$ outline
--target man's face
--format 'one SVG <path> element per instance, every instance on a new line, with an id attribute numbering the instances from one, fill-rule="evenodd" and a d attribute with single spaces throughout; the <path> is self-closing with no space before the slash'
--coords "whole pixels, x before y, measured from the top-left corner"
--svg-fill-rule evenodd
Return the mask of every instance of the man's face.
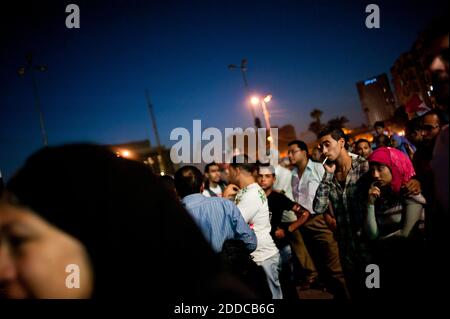
<path id="1" fill-rule="evenodd" d="M 307 156 L 306 151 L 303 150 L 298 147 L 299 146 L 295 144 L 288 146 L 288 156 L 291 164 L 296 165 L 301 162 L 305 160 L 306 160 Z"/>
<path id="2" fill-rule="evenodd" d="M 325 157 L 327 157 L 329 161 L 334 161 L 339 157 L 341 152 L 345 147 L 345 141 L 342 137 L 337 141 L 330 135 L 325 135 L 320 139 L 319 144 Z"/>
<path id="3" fill-rule="evenodd" d="M 433 44 L 427 53 L 430 63 L 428 68 L 431 75 L 433 90 L 436 100 L 441 106 L 448 107 L 449 91 L 449 62 L 448 58 L 449 50 L 449 35 L 444 36 L 435 40 Z"/>
<path id="4" fill-rule="evenodd" d="M 366 142 L 360 142 L 360 143 L 356 145 L 356 153 L 361 156 L 366 158 L 372 153 L 372 149 L 368 143 Z"/>
<path id="5" fill-rule="evenodd" d="M 375 131 L 377 135 L 380 135 L 384 134 L 384 128 L 379 126 L 377 126 L 376 128 L 375 126 Z"/>
<path id="6" fill-rule="evenodd" d="M 418 130 L 408 131 L 406 133 L 406 138 L 412 143 L 416 146 L 420 145 L 422 142 L 422 136 L 421 131 L 417 129 Z"/>
<path id="7" fill-rule="evenodd" d="M 321 149 L 315 148 L 314 148 L 312 152 L 312 159 L 315 161 L 321 161 L 322 154 L 320 150 Z"/>
<path id="8" fill-rule="evenodd" d="M 429 143 L 431 141 L 439 134 L 440 130 L 439 119 L 437 115 L 435 114 L 429 114 L 424 117 L 423 120 L 421 134 L 425 143 Z"/>
<path id="9" fill-rule="evenodd" d="M 258 174 L 257 181 L 263 190 L 271 189 L 272 188 L 275 181 L 275 178 L 273 174 Z"/>
<path id="10" fill-rule="evenodd" d="M 211 166 L 210 166 L 206 175 L 210 182 L 216 183 L 220 182 L 221 178 L 221 173 L 218 165 L 213 165 Z"/>
<path id="11" fill-rule="evenodd" d="M 228 169 L 228 182 L 231 184 L 239 185 L 239 168 L 234 168 L 231 164 Z"/>

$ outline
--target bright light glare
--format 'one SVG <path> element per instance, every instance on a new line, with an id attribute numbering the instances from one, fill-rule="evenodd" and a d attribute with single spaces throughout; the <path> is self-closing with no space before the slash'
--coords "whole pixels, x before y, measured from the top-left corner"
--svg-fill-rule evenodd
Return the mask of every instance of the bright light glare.
<path id="1" fill-rule="evenodd" d="M 268 95 L 264 98 L 264 102 L 268 103 L 269 102 L 271 101 L 272 97 L 272 95 Z"/>
<path id="2" fill-rule="evenodd" d="M 250 101 L 252 105 L 256 105 L 255 106 L 259 104 L 260 101 L 258 97 L 254 96 L 252 96 Z"/>

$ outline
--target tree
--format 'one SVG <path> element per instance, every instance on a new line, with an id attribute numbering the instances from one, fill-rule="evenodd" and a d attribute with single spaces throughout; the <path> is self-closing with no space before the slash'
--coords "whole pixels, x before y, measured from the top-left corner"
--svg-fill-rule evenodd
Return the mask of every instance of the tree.
<path id="1" fill-rule="evenodd" d="M 315 110 L 311 111 L 310 115 L 314 120 L 315 118 L 315 121 L 319 123 L 321 122 L 320 119 L 323 113 L 322 111 L 318 109 L 313 109 Z"/>
<path id="2" fill-rule="evenodd" d="M 339 128 L 344 128 L 342 127 L 346 126 L 344 125 L 350 121 L 344 116 L 339 117 L 339 116 L 337 117 L 332 119 L 328 121 L 327 125 Z"/>
<path id="3" fill-rule="evenodd" d="M 315 120 L 309 124 L 309 130 L 318 136 L 323 126 L 320 119 L 323 113 L 322 111 L 318 109 L 314 109 L 310 114 L 311 118 L 312 118 Z"/>
<path id="4" fill-rule="evenodd" d="M 320 123 L 315 121 L 309 124 L 309 131 L 313 132 L 317 137 L 324 126 Z"/>

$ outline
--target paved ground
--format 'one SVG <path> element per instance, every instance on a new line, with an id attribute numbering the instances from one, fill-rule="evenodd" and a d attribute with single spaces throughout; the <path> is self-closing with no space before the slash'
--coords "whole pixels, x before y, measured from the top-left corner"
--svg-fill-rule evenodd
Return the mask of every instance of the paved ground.
<path id="1" fill-rule="evenodd" d="M 333 299 L 333 295 L 328 292 L 322 290 L 316 289 L 301 290 L 298 288 L 297 287 L 297 291 L 300 299 Z"/>

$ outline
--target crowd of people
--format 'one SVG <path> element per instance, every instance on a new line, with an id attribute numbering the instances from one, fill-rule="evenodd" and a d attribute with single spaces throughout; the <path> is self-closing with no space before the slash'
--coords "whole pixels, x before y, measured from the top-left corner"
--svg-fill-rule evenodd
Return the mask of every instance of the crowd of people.
<path id="1" fill-rule="evenodd" d="M 117 296 L 146 297 L 149 288 L 166 301 L 181 298 L 254 298 L 299 299 L 298 290 L 326 289 L 337 299 L 394 298 L 424 294 L 437 285 L 446 284 L 445 253 L 448 221 L 448 31 L 434 27 L 428 35 L 427 46 L 430 57 L 429 71 L 432 76 L 438 106 L 424 114 L 411 117 L 405 127 L 405 136 L 387 135 L 383 122 L 375 123 L 373 140 L 361 139 L 351 143 L 340 127 L 327 126 L 319 133 L 317 146 L 310 150 L 304 141 L 292 140 L 288 146 L 289 165 L 268 165 L 243 154 L 234 156 L 230 163 L 208 163 L 202 173 L 197 166 L 184 165 L 172 176 L 156 176 L 145 164 L 119 157 L 105 147 L 83 144 L 44 148 L 29 158 L 25 164 L 0 190 L 0 296 L 10 298 L 107 298 Z M 381 280 L 380 288 L 374 289 L 367 286 L 367 265 L 379 265 Z M 78 265 L 81 281 L 78 289 L 68 289 L 66 266 Z"/>

